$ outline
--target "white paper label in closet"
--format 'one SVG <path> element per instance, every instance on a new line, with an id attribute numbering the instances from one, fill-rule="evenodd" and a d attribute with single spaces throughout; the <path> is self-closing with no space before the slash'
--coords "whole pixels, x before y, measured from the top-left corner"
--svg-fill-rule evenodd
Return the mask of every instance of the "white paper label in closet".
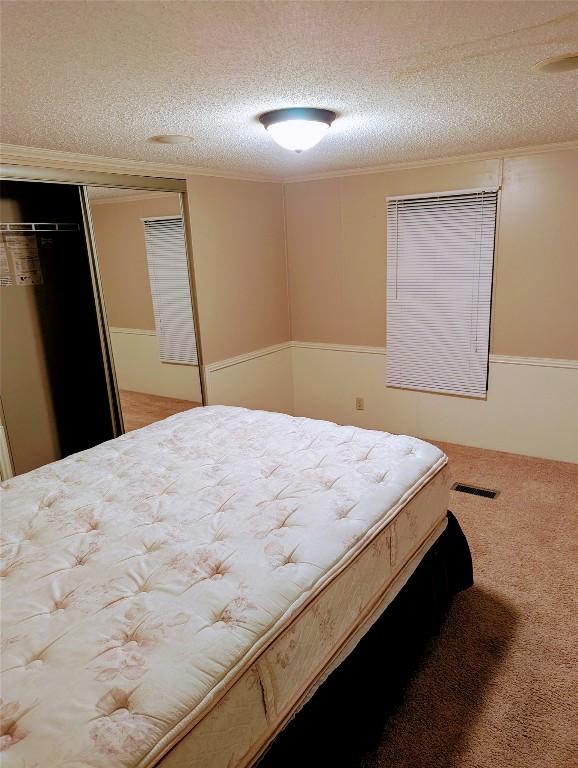
<path id="1" fill-rule="evenodd" d="M 0 286 L 9 286 L 12 284 L 12 280 L 9 266 L 7 250 L 3 234 L 0 237 Z"/>
<path id="2" fill-rule="evenodd" d="M 36 237 L 34 234 L 4 234 L 8 252 L 12 261 L 15 277 L 15 281 L 16 285 L 24 286 L 39 285 L 43 283 L 43 278 L 37 244 Z"/>

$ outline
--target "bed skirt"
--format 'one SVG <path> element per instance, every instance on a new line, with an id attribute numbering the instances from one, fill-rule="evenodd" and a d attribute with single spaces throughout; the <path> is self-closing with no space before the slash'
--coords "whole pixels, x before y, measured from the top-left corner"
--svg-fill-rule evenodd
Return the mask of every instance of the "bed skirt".
<path id="1" fill-rule="evenodd" d="M 467 541 L 455 516 L 448 510 L 447 527 L 431 547 L 405 586 L 351 653 L 323 684 L 312 698 L 278 736 L 258 764 L 260 768 L 281 768 L 332 765 L 341 768 L 356 768 L 361 765 L 362 754 L 377 746 L 385 721 L 401 700 L 405 686 L 413 673 L 429 639 L 439 630 L 455 594 L 473 585 L 472 559 Z"/>

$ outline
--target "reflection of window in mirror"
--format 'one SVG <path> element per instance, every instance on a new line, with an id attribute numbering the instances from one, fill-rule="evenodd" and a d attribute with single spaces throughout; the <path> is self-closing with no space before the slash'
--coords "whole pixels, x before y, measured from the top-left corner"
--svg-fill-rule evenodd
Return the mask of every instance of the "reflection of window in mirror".
<path id="1" fill-rule="evenodd" d="M 183 220 L 181 216 L 169 217 L 143 218 L 146 251 L 156 331 L 159 343 L 160 361 L 165 362 L 198 365 L 197 351 L 184 234 Z"/>
<path id="2" fill-rule="evenodd" d="M 96 253 L 118 390 L 125 430 L 135 429 L 180 411 L 202 404 L 202 398 L 192 302 L 180 197 L 180 193 L 90 187 L 88 191 Z"/>

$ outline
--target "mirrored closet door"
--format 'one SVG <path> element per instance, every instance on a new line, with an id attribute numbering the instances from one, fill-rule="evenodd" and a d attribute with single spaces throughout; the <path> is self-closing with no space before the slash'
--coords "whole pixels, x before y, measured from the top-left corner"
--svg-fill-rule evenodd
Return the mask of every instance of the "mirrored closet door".
<path id="1" fill-rule="evenodd" d="M 124 430 L 128 431 L 142 427 L 180 411 L 203 404 L 196 336 L 196 327 L 180 193 L 92 186 L 86 188 L 102 297 Z"/>
<path id="2" fill-rule="evenodd" d="M 114 437 L 119 432 L 106 354 L 106 344 L 100 319 L 80 188 L 76 185 L 6 180 L 2 182 L 0 198 L 0 312 L 1 329 L 0 376 L 2 456 L 2 475 L 20 474 Z"/>
<path id="3" fill-rule="evenodd" d="M 203 403 L 202 384 L 197 346 L 198 332 L 180 191 L 183 182 L 119 176 L 102 179 L 113 186 L 86 186 L 80 178 L 54 183 L 36 169 L 10 170 L 11 175 L 0 183 L 0 474 L 3 479 L 22 473 Z M 158 184 L 163 190 L 127 187 L 128 178 L 145 187 Z"/>

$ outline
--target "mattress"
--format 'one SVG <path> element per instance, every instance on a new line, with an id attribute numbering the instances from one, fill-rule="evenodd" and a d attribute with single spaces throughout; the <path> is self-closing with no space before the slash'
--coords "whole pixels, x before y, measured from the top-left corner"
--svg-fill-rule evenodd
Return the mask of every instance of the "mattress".
<path id="1" fill-rule="evenodd" d="M 419 439 L 277 414 L 218 406 L 190 410 L 2 484 L 2 730 L 0 741 L 5 766 L 53 768 L 227 767 L 251 765 L 281 728 L 399 590 L 444 525 L 449 484 L 444 453 Z"/>

